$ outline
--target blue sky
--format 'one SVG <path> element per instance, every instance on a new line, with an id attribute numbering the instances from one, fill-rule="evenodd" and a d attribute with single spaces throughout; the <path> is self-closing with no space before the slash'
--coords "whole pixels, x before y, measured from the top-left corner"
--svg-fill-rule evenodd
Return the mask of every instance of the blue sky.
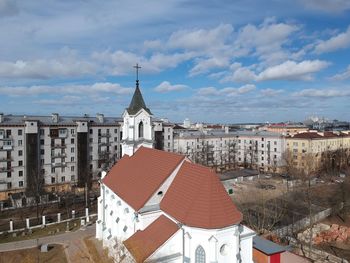
<path id="1" fill-rule="evenodd" d="M 166 117 L 173 121 L 181 121 L 187 117 L 194 121 L 222 123 L 278 121 L 301 121 L 311 115 L 323 116 L 330 119 L 350 120 L 350 0 L 235 0 L 208 1 L 162 0 L 135 1 L 87 0 L 0 0 L 0 112 L 16 114 L 48 114 L 55 112 L 66 115 L 77 115 L 103 113 L 108 116 L 120 116 L 129 103 L 135 86 L 135 72 L 132 65 L 141 64 L 140 78 L 141 88 L 147 105 L 157 117 Z"/>

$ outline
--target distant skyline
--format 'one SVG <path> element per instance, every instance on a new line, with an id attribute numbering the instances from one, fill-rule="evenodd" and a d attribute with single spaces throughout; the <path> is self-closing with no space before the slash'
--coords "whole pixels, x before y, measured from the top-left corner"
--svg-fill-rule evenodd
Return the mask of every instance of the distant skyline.
<path id="1" fill-rule="evenodd" d="M 0 0 L 0 112 L 16 114 L 33 114 L 48 115 L 53 112 L 65 115 L 94 115 L 98 112 L 106 115 L 119 117 L 128 105 L 135 87 L 135 64 L 139 63 L 141 67 L 139 75 L 141 89 L 146 103 L 156 117 L 165 117 L 172 121 L 181 122 L 188 117 L 191 121 L 219 123 L 301 121 L 311 115 L 323 116 L 327 118 L 350 121 L 350 0 L 269 0 L 265 1 L 253 0 L 191 1 L 179 0 L 157 1 L 77 0 Z"/>

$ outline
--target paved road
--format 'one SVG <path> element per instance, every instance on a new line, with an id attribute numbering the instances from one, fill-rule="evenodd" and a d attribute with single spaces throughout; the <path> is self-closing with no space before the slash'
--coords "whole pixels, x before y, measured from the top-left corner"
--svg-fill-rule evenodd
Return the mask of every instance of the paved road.
<path id="1" fill-rule="evenodd" d="M 32 248 L 37 246 L 37 244 L 61 244 L 65 246 L 65 252 L 69 263 L 70 262 L 93 262 L 83 240 L 86 237 L 95 235 L 95 224 L 88 226 L 84 229 L 81 229 L 74 232 L 70 232 L 62 234 L 51 236 L 43 237 L 38 239 L 33 239 L 14 242 L 0 244 L 0 252 L 17 250 L 21 249 Z"/>

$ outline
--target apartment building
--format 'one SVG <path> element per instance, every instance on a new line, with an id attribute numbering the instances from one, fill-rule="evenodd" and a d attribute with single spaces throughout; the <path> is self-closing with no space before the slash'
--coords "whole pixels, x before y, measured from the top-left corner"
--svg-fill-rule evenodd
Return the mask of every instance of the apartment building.
<path id="1" fill-rule="evenodd" d="M 276 124 L 271 124 L 260 127 L 259 130 L 263 130 L 272 132 L 276 132 L 281 134 L 285 136 L 288 136 L 300 133 L 306 132 L 310 129 L 307 126 L 299 124 L 290 124 L 282 123 L 278 123 Z"/>
<path id="2" fill-rule="evenodd" d="M 285 150 L 285 142 L 284 138 L 281 134 L 263 131 L 241 131 L 229 132 L 227 126 L 225 130 L 199 131 L 182 130 L 174 132 L 174 151 L 185 154 L 194 161 L 200 163 L 217 168 L 218 170 L 230 168 L 236 166 L 248 167 L 261 170 L 262 171 L 277 172 L 282 165 L 282 156 Z"/>
<path id="3" fill-rule="evenodd" d="M 293 158 L 293 164 L 297 167 L 302 168 L 306 166 L 308 160 L 308 156 L 315 158 L 319 161 L 322 157 L 322 153 L 327 152 L 333 152 L 339 150 L 345 150 L 349 151 L 350 147 L 350 131 L 334 132 L 323 132 L 311 131 L 309 132 L 300 133 L 292 136 L 286 137 L 286 142 L 287 148 L 291 154 L 291 158 Z"/>
<path id="4" fill-rule="evenodd" d="M 0 114 L 0 199 L 7 199 L 9 193 L 22 192 L 26 189 L 37 190 L 31 188 L 43 186 L 47 190 L 54 192 L 70 189 L 74 185 L 82 187 L 98 177 L 101 170 L 112 164 L 119 158 L 121 151 L 120 143 L 121 137 L 120 127 L 122 118 L 107 118 L 100 114 L 95 117 L 84 116 L 80 117 L 65 117 L 55 113 L 50 116 L 24 116 Z"/>
<path id="5" fill-rule="evenodd" d="M 150 112 L 147 116 L 141 118 L 144 122 L 139 122 L 137 131 L 130 121 L 130 116 L 118 117 L 106 117 L 102 114 L 97 114 L 94 118 L 87 115 L 81 117 L 61 116 L 56 112 L 49 116 L 25 116 L 0 114 L 0 200 L 6 199 L 13 193 L 20 192 L 35 193 L 42 188 L 50 192 L 70 191 L 73 185 L 79 187 L 89 186 L 100 177 L 102 170 L 108 170 L 123 154 L 123 147 L 133 149 L 140 143 L 144 142 L 146 133 L 148 132 L 150 147 L 167 151 L 173 151 L 173 129 L 174 125 L 166 120 L 154 117 Z M 134 96 L 127 110 L 136 116 L 138 112 L 131 112 L 139 107 L 148 109 L 143 100 L 137 81 Z M 123 138 L 123 128 L 125 133 Z"/>

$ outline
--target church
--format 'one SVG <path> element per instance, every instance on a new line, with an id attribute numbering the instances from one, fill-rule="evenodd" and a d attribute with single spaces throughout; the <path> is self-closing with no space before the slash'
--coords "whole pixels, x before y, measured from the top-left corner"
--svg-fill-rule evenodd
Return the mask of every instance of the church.
<path id="1" fill-rule="evenodd" d="M 242 215 L 226 192 L 217 175 L 211 169 L 194 163 L 184 155 L 163 151 L 155 149 L 155 133 L 157 126 L 153 121 L 153 115 L 144 102 L 137 79 L 135 92 L 129 106 L 124 112 L 122 158 L 113 166 L 109 172 L 102 175 L 100 186 L 100 196 L 98 200 L 98 217 L 96 225 L 96 238 L 102 240 L 103 246 L 108 248 L 109 255 L 117 262 L 183 262 L 206 263 L 242 262 L 249 263 L 253 262 L 252 256 L 253 238 L 255 234 L 252 230 L 240 224 Z"/>

